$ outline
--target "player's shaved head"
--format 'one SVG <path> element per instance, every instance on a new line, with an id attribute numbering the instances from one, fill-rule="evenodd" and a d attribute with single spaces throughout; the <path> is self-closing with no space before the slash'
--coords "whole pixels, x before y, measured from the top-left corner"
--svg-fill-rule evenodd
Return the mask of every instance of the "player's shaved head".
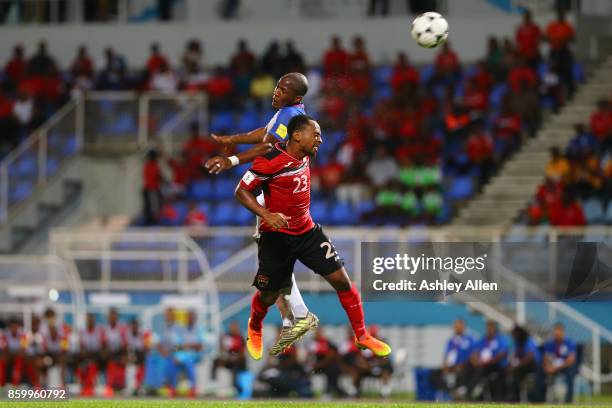
<path id="1" fill-rule="evenodd" d="M 297 72 L 293 72 L 285 75 L 281 78 L 287 81 L 287 83 L 295 93 L 298 96 L 303 96 L 307 93 L 308 89 L 308 81 L 306 77 L 302 74 Z"/>

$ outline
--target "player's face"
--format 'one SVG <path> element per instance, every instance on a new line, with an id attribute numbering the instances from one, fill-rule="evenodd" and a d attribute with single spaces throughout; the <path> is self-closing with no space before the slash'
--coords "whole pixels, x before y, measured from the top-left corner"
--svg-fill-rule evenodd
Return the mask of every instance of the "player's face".
<path id="1" fill-rule="evenodd" d="M 319 147 L 322 143 L 321 132 L 319 124 L 315 121 L 311 121 L 307 127 L 300 131 L 302 135 L 300 139 L 300 144 L 302 148 L 307 155 L 312 156 L 316 155 Z"/>
<path id="2" fill-rule="evenodd" d="M 291 86 L 290 79 L 283 77 L 278 82 L 274 91 L 272 101 L 272 106 L 276 109 L 278 109 L 295 104 L 297 101 L 297 97 L 294 91 Z"/>

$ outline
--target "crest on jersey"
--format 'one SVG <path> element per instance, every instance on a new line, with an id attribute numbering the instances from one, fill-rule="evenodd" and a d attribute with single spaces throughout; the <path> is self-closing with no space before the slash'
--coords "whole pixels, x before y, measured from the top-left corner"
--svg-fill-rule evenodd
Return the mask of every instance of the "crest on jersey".
<path id="1" fill-rule="evenodd" d="M 263 288 L 267 287 L 267 286 L 269 282 L 269 277 L 264 275 L 257 275 L 256 280 L 257 286 Z"/>
<path id="2" fill-rule="evenodd" d="M 242 180 L 242 182 L 247 185 L 248 185 L 255 179 L 255 175 L 252 172 L 248 171 L 243 175 Z"/>
<path id="3" fill-rule="evenodd" d="M 276 133 L 283 139 L 285 139 L 287 135 L 287 127 L 283 124 L 279 124 L 279 125 L 276 130 Z"/>

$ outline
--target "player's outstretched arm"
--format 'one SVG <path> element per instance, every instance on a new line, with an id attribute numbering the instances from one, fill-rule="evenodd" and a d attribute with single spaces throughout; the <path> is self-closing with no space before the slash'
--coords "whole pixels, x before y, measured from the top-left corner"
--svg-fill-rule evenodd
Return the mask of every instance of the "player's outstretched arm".
<path id="1" fill-rule="evenodd" d="M 246 151 L 233 156 L 235 163 L 233 163 L 231 158 L 220 156 L 216 156 L 208 160 L 205 164 L 205 166 L 211 174 L 218 174 L 233 167 L 235 165 L 242 164 L 250 162 L 259 156 L 265 155 L 271 151 L 273 146 L 272 143 L 264 142 L 266 143 L 259 143 L 252 148 Z"/>
<path id="2" fill-rule="evenodd" d="M 234 135 L 221 136 L 214 134 L 210 135 L 216 142 L 223 145 L 242 144 L 255 144 L 263 142 L 266 135 L 266 128 L 262 127 L 246 133 L 242 133 Z"/>
<path id="3" fill-rule="evenodd" d="M 281 213 L 273 213 L 258 203 L 255 196 L 249 191 L 239 186 L 238 186 L 235 192 L 235 197 L 241 204 L 252 212 L 260 217 L 269 225 L 273 228 L 278 229 L 288 227 L 288 219 L 291 217 L 287 217 Z"/>

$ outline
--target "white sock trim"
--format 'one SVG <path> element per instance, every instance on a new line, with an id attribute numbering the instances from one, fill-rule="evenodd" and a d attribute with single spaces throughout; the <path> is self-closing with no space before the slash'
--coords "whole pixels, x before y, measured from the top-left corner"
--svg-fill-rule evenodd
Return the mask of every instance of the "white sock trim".
<path id="1" fill-rule="evenodd" d="M 290 295 L 286 296 L 294 317 L 295 319 L 300 318 L 305 318 L 309 311 L 308 307 L 305 304 L 298 287 L 295 279 L 295 275 L 293 273 L 292 278 L 292 286 L 291 290 Z"/>

